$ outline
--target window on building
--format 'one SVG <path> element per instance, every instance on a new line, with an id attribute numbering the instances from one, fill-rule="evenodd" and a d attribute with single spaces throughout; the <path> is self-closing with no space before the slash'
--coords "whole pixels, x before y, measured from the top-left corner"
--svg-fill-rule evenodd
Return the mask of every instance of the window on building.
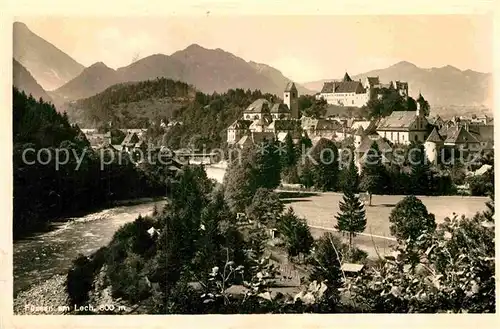
<path id="1" fill-rule="evenodd" d="M 418 135 L 415 135 L 415 136 L 414 140 L 417 141 L 418 141 Z"/>

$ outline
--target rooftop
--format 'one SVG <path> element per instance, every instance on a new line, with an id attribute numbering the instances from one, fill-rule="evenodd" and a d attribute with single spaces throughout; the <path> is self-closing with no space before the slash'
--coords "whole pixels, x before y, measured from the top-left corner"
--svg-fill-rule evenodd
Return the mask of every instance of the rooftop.
<path id="1" fill-rule="evenodd" d="M 393 111 L 390 115 L 382 119 L 377 129 L 380 130 L 408 130 L 416 118 L 416 111 Z"/>
<path id="2" fill-rule="evenodd" d="M 272 105 L 270 112 L 273 113 L 289 113 L 290 111 L 287 105 L 283 103 L 276 103 Z"/>
<path id="3" fill-rule="evenodd" d="M 445 141 L 443 141 L 447 144 L 468 143 L 479 143 L 479 140 L 465 129 L 466 128 L 460 127 L 456 128 L 449 131 Z"/>
<path id="4" fill-rule="evenodd" d="M 297 91 L 297 89 L 294 83 L 292 82 L 288 82 L 286 86 L 284 91 L 287 92 L 293 91 Z"/>
<path id="5" fill-rule="evenodd" d="M 247 107 L 244 112 L 257 113 L 269 112 L 269 111 L 271 107 L 271 103 L 267 100 L 263 98 L 261 98 L 256 100 Z"/>
<path id="6" fill-rule="evenodd" d="M 427 138 L 426 142 L 430 142 L 439 143 L 443 142 L 443 138 L 439 133 L 436 128 L 434 128 L 428 138 Z"/>

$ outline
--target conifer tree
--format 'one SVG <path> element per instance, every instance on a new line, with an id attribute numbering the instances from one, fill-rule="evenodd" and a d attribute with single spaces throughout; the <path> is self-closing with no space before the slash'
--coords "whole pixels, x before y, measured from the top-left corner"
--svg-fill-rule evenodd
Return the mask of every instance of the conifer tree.
<path id="1" fill-rule="evenodd" d="M 283 147 L 285 152 L 281 153 L 281 158 L 282 168 L 285 169 L 289 168 L 295 165 L 297 161 L 296 151 L 293 142 L 291 135 L 292 134 L 287 134 L 284 143 Z"/>
<path id="2" fill-rule="evenodd" d="M 410 162 L 411 168 L 410 183 L 412 184 L 412 188 L 411 193 L 417 195 L 428 195 L 432 188 L 431 172 L 429 163 L 426 157 L 425 152 L 424 146 L 421 142 L 417 144 L 414 144 L 410 151 Z"/>
<path id="3" fill-rule="evenodd" d="M 257 187 L 260 187 L 272 189 L 276 188 L 280 182 L 281 165 L 279 153 L 276 151 L 277 147 L 277 142 L 274 140 L 270 141 L 264 140 L 255 148 L 251 161 L 256 175 L 256 181 Z"/>
<path id="4" fill-rule="evenodd" d="M 337 222 L 336 229 L 343 232 L 347 232 L 349 235 L 349 248 L 352 249 L 352 240 L 356 233 L 363 232 L 366 227 L 366 220 L 364 207 L 358 196 L 355 193 L 357 186 L 357 170 L 352 159 L 346 176 L 351 180 L 346 181 L 343 188 L 344 195 L 343 200 L 339 202 L 340 213 L 336 216 Z"/>
<path id="5" fill-rule="evenodd" d="M 385 168 L 382 163 L 382 157 L 377 143 L 373 141 L 373 143 L 368 151 L 362 171 L 360 187 L 364 190 L 368 192 L 369 196 L 369 204 L 371 207 L 372 201 L 372 194 L 380 193 L 382 191 L 383 187 L 385 172 Z"/>
<path id="6" fill-rule="evenodd" d="M 353 158 L 351 158 L 349 164 L 345 169 L 344 167 L 342 178 L 342 190 L 345 191 L 346 189 L 350 189 L 354 193 L 358 193 L 360 180 L 359 174 Z"/>
<path id="7" fill-rule="evenodd" d="M 330 140 L 323 138 L 318 141 L 314 146 L 311 155 L 316 162 L 313 167 L 314 185 L 317 189 L 325 191 L 335 191 L 338 185 L 339 163 L 339 154 L 336 145 Z"/>

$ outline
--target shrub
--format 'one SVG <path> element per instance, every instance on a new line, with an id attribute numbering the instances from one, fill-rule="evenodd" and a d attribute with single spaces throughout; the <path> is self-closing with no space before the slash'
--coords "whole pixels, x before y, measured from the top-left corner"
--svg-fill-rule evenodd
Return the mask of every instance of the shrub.
<path id="1" fill-rule="evenodd" d="M 419 199 L 412 195 L 406 197 L 398 203 L 391 213 L 389 220 L 391 224 L 390 229 L 391 234 L 400 240 L 404 240 L 408 239 L 411 241 L 416 241 L 421 234 L 428 232 L 432 232 L 435 230 L 436 226 L 434 215 L 428 212 L 424 204 Z"/>
<path id="2" fill-rule="evenodd" d="M 269 189 L 263 188 L 259 188 L 256 192 L 250 205 L 247 209 L 247 214 L 249 218 L 255 221 L 258 221 L 264 224 L 273 223 L 280 215 L 284 208 L 283 202 L 279 198 L 278 194 L 273 191 Z"/>
<path id="3" fill-rule="evenodd" d="M 116 297 L 121 297 L 131 302 L 136 302 L 145 298 L 150 294 L 150 290 L 148 282 L 143 272 L 144 264 L 144 260 L 141 256 L 131 253 L 121 263 L 115 263 L 108 267 L 107 275 L 112 283 L 112 294 Z"/>
<path id="4" fill-rule="evenodd" d="M 304 219 L 297 217 L 292 208 L 288 208 L 287 212 L 283 215 L 281 217 L 278 224 L 278 230 L 283 236 L 289 257 L 297 256 L 301 253 L 308 254 L 314 241 L 307 224 Z"/>
<path id="5" fill-rule="evenodd" d="M 88 292 L 92 289 L 94 277 L 94 268 L 92 263 L 90 259 L 84 255 L 80 255 L 73 261 L 72 266 L 67 275 L 67 282 L 66 289 L 69 296 L 70 301 L 72 304 L 81 305 L 85 303 L 88 299 Z"/>

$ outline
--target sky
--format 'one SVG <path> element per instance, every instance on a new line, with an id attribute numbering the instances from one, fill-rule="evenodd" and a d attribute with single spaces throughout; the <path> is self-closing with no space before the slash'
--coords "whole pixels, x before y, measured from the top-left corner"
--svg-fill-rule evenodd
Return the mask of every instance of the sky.
<path id="1" fill-rule="evenodd" d="M 384 68 L 403 60 L 411 62 L 420 67 L 427 68 L 451 65 L 463 70 L 468 69 L 484 72 L 493 71 L 492 16 L 480 15 L 421 15 L 403 16 L 399 15 L 327 16 L 216 16 L 208 14 L 204 16 L 177 16 L 124 18 L 104 17 L 59 17 L 53 16 L 15 17 L 16 21 L 24 22 L 35 33 L 47 40 L 85 66 L 89 66 L 100 61 L 113 68 L 129 65 L 135 58 L 143 58 L 156 53 L 170 54 L 194 43 L 210 49 L 221 48 L 244 59 L 267 64 L 279 69 L 285 76 L 298 82 L 303 82 L 341 77 L 346 71 L 353 75 L 375 69 Z"/>

